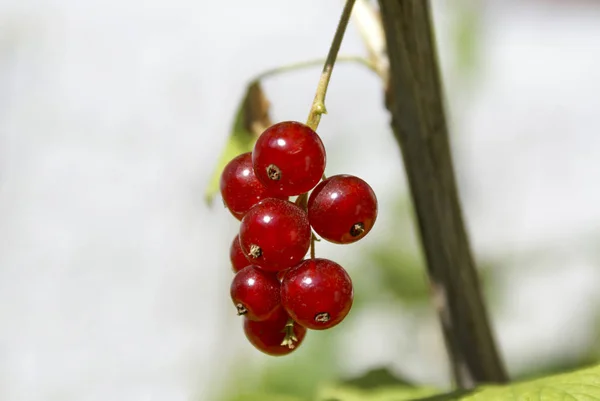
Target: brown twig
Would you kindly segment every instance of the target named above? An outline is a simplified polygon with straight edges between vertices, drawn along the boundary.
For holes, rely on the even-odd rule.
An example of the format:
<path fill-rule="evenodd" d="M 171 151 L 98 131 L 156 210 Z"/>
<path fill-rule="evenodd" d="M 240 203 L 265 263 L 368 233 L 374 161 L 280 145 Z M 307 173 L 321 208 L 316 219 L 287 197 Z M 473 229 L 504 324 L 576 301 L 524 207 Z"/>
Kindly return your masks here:
<path fill-rule="evenodd" d="M 438 65 L 428 0 L 379 0 L 390 65 L 386 102 L 392 118 L 391 124 L 402 152 L 433 294 L 453 368 L 455 379 L 461 388 L 471 388 L 481 382 L 506 382 L 508 378 L 493 337 L 465 227 L 454 175 Z"/>

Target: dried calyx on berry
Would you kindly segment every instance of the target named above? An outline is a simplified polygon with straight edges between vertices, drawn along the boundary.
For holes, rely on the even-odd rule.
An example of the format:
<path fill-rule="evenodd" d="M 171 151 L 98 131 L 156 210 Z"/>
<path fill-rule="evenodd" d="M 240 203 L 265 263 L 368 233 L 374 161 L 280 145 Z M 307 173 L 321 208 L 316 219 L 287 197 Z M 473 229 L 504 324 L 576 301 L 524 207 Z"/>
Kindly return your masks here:
<path fill-rule="evenodd" d="M 308 329 L 321 330 L 332 328 L 341 322 L 350 311 L 353 301 L 353 288 L 351 279 L 345 270 L 339 264 L 327 259 L 316 258 L 306 260 L 286 273 L 281 284 L 281 303 L 292 319 Z"/>
<path fill-rule="evenodd" d="M 245 319 L 243 325 L 244 332 L 249 342 L 262 352 L 269 355 L 276 356 L 286 355 L 296 350 L 302 343 L 308 330 L 292 320 L 291 320 L 283 308 L 279 308 L 272 318 L 266 321 L 258 322 Z"/>

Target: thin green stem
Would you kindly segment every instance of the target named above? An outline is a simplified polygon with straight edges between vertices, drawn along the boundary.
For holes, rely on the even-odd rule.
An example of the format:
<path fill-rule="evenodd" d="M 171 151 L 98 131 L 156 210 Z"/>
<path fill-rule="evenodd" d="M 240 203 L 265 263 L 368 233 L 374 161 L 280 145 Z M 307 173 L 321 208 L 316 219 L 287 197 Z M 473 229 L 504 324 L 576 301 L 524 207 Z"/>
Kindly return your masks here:
<path fill-rule="evenodd" d="M 333 69 L 351 14 L 355 0 L 347 0 L 343 10 L 331 45 L 323 69 L 317 88 L 316 94 L 306 124 L 314 130 L 316 130 L 320 121 L 321 115 L 326 113 L 325 100 L 326 93 Z"/>
<path fill-rule="evenodd" d="M 304 69 L 323 65 L 326 61 L 325 57 L 316 59 L 301 61 L 266 70 L 256 76 L 251 82 L 254 82 L 282 74 Z M 364 57 L 360 56 L 344 55 L 340 55 L 336 62 L 358 63 L 377 73 L 377 68 L 371 61 Z"/>

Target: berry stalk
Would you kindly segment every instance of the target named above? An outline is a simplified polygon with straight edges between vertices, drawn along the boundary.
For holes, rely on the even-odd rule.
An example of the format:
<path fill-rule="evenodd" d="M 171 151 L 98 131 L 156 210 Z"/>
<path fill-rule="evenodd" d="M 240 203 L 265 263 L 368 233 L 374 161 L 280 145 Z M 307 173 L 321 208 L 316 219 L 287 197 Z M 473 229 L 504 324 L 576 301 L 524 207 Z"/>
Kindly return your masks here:
<path fill-rule="evenodd" d="M 306 125 L 316 131 L 320 122 L 321 115 L 327 113 L 325 103 L 325 99 L 328 87 L 340 47 L 356 0 L 347 0 L 343 10 L 326 59 L 324 65 L 313 102 L 308 116 Z M 311 258 L 315 259 L 315 244 L 316 238 L 313 233 L 311 237 L 310 250 Z M 323 172 L 322 180 L 326 180 L 326 176 Z M 368 66 L 374 70 L 373 65 L 369 63 Z"/>
<path fill-rule="evenodd" d="M 316 241 L 317 242 L 321 240 L 317 238 L 314 233 L 311 236 L 310 251 L 310 255 L 311 259 L 315 259 L 316 255 L 315 246 Z"/>
<path fill-rule="evenodd" d="M 295 342 L 298 342 L 298 339 L 295 333 L 294 328 L 294 321 L 290 318 L 288 318 L 288 320 L 283 331 L 284 331 L 285 335 L 284 338 L 281 343 L 281 346 L 287 347 L 290 349 L 294 349 L 296 346 Z"/>
<path fill-rule="evenodd" d="M 321 115 L 327 113 L 325 105 L 325 98 L 328 86 L 336 59 L 351 15 L 355 0 L 347 0 L 345 5 L 327 56 L 320 79 L 318 84 L 317 89 L 306 124 L 311 128 L 316 131 L 320 121 Z"/>

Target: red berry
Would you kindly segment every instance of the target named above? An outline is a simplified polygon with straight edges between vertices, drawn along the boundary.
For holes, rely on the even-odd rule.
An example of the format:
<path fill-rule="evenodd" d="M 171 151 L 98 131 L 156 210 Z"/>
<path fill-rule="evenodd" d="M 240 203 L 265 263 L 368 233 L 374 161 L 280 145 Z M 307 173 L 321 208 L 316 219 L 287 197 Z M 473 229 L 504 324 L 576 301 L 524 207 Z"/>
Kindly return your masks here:
<path fill-rule="evenodd" d="M 351 279 L 345 270 L 335 262 L 325 259 L 316 258 L 306 260 L 286 273 L 281 284 L 281 301 L 283 306 L 292 319 L 307 328 L 317 330 L 328 329 L 340 323 L 350 311 L 353 300 L 353 288 Z"/>
<path fill-rule="evenodd" d="M 326 153 L 322 142 L 318 135 L 309 127 L 301 123 L 292 121 L 286 121 L 273 125 L 260 135 L 255 145 L 252 155 L 252 160 L 255 173 L 259 180 L 270 189 L 284 196 L 298 195 L 309 191 L 318 183 L 324 173 L 326 162 Z"/>
<path fill-rule="evenodd" d="M 233 240 L 230 247 L 230 259 L 232 267 L 232 270 L 236 273 L 245 267 L 252 264 L 248 259 L 241 248 L 239 240 L 239 233 Z"/>
<path fill-rule="evenodd" d="M 239 234 L 241 247 L 252 263 L 268 271 L 279 271 L 292 267 L 302 260 L 310 247 L 311 231 L 306 212 L 293 203 L 286 200 L 269 198 L 262 201 L 250 210 L 242 220 Z"/>
<path fill-rule="evenodd" d="M 281 307 L 274 317 L 266 321 L 258 322 L 245 319 L 243 324 L 244 332 L 248 340 L 252 344 L 259 350 L 266 354 L 274 356 L 279 356 L 288 354 L 294 351 L 302 342 L 306 334 L 307 329 L 294 322 L 288 322 L 289 317 Z"/>
<path fill-rule="evenodd" d="M 318 235 L 331 242 L 342 244 L 356 242 L 367 234 L 372 228 L 376 220 L 378 212 L 378 204 L 375 194 L 370 186 L 363 180 L 357 177 L 349 175 L 337 175 L 328 178 L 320 183 L 312 192 L 308 201 L 308 215 L 311 226 Z"/>
<path fill-rule="evenodd" d="M 252 154 L 249 152 L 240 155 L 231 160 L 225 167 L 221 175 L 220 182 L 220 189 L 223 200 L 226 206 L 235 218 L 236 217 L 240 221 L 248 210 L 262 199 L 273 196 L 279 196 L 274 192 L 268 190 L 256 177 L 252 165 Z"/>
<path fill-rule="evenodd" d="M 231 284 L 230 291 L 232 300 L 238 311 L 238 315 L 243 315 L 250 320 L 261 321 L 269 319 L 280 306 L 280 283 L 274 274 L 266 272 L 255 266 L 250 265 L 237 272 Z"/>

